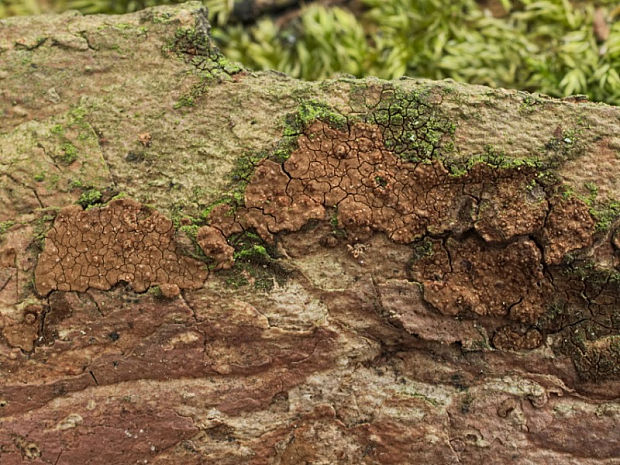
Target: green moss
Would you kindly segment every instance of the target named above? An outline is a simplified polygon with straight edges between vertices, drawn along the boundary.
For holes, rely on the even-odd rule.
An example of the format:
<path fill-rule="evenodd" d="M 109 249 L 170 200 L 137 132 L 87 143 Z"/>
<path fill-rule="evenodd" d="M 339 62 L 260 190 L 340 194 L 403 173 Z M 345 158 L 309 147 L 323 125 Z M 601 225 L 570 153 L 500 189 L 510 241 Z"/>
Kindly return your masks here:
<path fill-rule="evenodd" d="M 236 288 L 248 285 L 252 282 L 255 289 L 263 291 L 268 291 L 272 289 L 275 281 L 282 285 L 286 281 L 288 273 L 275 258 L 276 254 L 275 247 L 267 244 L 255 233 L 251 231 L 246 231 L 242 233 L 235 234 L 228 238 L 228 242 L 235 248 L 234 257 L 235 263 L 232 269 L 220 272 L 227 285 Z"/>
<path fill-rule="evenodd" d="M 47 213 L 42 216 L 38 217 L 33 223 L 33 240 L 31 246 L 34 250 L 36 254 L 42 251 L 47 232 L 55 218 L 55 214 Z"/>
<path fill-rule="evenodd" d="M 154 24 L 167 24 L 171 21 L 172 15 L 169 13 L 165 12 L 161 13 L 157 12 L 152 14 L 151 21 Z"/>
<path fill-rule="evenodd" d="M 497 169 L 507 169 L 528 168 L 540 170 L 538 174 L 547 173 L 545 165 L 539 157 L 519 158 L 508 156 L 505 151 L 497 149 L 488 143 L 484 148 L 484 152 L 470 157 L 464 162 L 454 162 L 446 163 L 449 170 L 452 176 L 457 177 L 463 176 L 475 166 L 481 163 L 491 166 Z M 533 184 L 531 188 L 536 187 Z"/>
<path fill-rule="evenodd" d="M 179 100 L 175 104 L 173 108 L 175 109 L 179 109 L 183 107 L 189 107 L 194 106 L 195 102 L 194 97 L 191 95 L 183 95 L 185 96 L 181 96 Z"/>
<path fill-rule="evenodd" d="M 255 244 L 250 247 L 246 248 L 234 253 L 234 260 L 244 260 L 256 263 L 268 263 L 271 259 L 265 247 L 262 245 Z"/>
<path fill-rule="evenodd" d="M 15 221 L 13 221 L 9 220 L 9 221 L 0 222 L 0 240 L 2 240 L 4 235 L 15 223 Z"/>
<path fill-rule="evenodd" d="M 62 163 L 66 165 L 70 165 L 78 159 L 78 151 L 76 147 L 70 142 L 64 142 L 61 147 L 62 153 L 59 158 Z"/>
<path fill-rule="evenodd" d="M 184 225 L 179 227 L 178 229 L 186 233 L 190 239 L 195 242 L 196 240 L 197 234 L 200 227 L 200 226 L 196 224 L 193 224 L 189 225 Z"/>
<path fill-rule="evenodd" d="M 40 173 L 35 174 L 33 178 L 36 182 L 41 182 L 45 180 L 45 174 L 44 172 L 40 172 Z"/>
<path fill-rule="evenodd" d="M 299 134 L 309 127 L 309 125 L 318 120 L 325 122 L 331 127 L 335 129 L 342 129 L 347 128 L 348 118 L 332 109 L 328 104 L 314 99 L 301 101 L 296 113 L 291 114 L 287 122 L 287 127 L 284 133 L 285 136 Z"/>
<path fill-rule="evenodd" d="M 55 124 L 50 130 L 51 134 L 56 135 L 63 135 L 64 133 L 64 129 L 62 125 L 58 124 Z"/>
<path fill-rule="evenodd" d="M 79 179 L 71 179 L 69 186 L 72 189 L 80 189 L 85 187 L 83 182 Z"/>
<path fill-rule="evenodd" d="M 156 285 L 152 286 L 148 289 L 147 293 L 154 297 L 156 299 L 163 299 L 163 294 L 160 287 Z"/>
<path fill-rule="evenodd" d="M 615 200 L 610 200 L 591 207 L 590 209 L 590 213 L 596 222 L 596 232 L 607 232 L 611 227 L 620 217 L 620 202 Z"/>
<path fill-rule="evenodd" d="M 86 209 L 92 206 L 101 202 L 102 195 L 101 192 L 95 189 L 89 189 L 81 194 L 80 198 L 79 198 L 77 203 Z"/>
<path fill-rule="evenodd" d="M 540 105 L 544 102 L 542 99 L 535 95 L 528 94 L 523 96 L 521 105 L 519 107 L 519 112 L 523 114 L 530 114 L 534 112 L 536 105 Z"/>

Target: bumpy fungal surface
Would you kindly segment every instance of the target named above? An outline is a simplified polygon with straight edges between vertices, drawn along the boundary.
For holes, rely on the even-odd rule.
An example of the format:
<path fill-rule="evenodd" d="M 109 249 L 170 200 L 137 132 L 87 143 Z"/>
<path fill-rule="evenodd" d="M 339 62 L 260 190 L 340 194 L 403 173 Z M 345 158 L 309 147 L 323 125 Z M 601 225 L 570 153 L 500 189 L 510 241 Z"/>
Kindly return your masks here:
<path fill-rule="evenodd" d="M 584 203 L 573 197 L 566 200 L 562 199 L 556 199 L 549 213 L 547 220 L 548 227 L 544 229 L 542 237 L 545 251 L 545 263 L 550 264 L 558 264 L 567 253 L 590 246 L 595 228 L 595 223 Z"/>
<path fill-rule="evenodd" d="M 541 253 L 532 240 L 520 240 L 510 243 L 504 248 L 493 248 L 474 238 L 468 238 L 463 241 L 448 239 L 445 244 L 435 241 L 429 255 L 414 263 L 412 275 L 415 279 L 423 284 L 425 299 L 441 312 L 448 315 L 506 316 L 519 321 L 532 323 L 545 311 L 546 297 L 551 293 L 551 283 L 543 272 Z"/>
<path fill-rule="evenodd" d="M 343 129 L 335 129 L 320 121 L 313 124 L 298 140 L 298 147 L 283 164 L 266 159 L 259 163 L 245 191 L 245 208 L 236 213 L 237 227 L 254 229 L 266 240 L 273 240 L 273 234 L 285 231 L 297 231 L 311 219 L 324 220 L 329 210 L 336 209 L 338 224 L 361 238 L 375 232 L 382 232 L 397 243 L 409 243 L 426 235 L 459 234 L 474 228 L 486 242 L 506 243 L 519 236 L 542 235 L 545 245 L 546 263 L 558 263 L 566 253 L 591 245 L 594 223 L 585 204 L 576 198 L 566 201 L 557 200 L 557 204 L 550 213 L 548 194 L 537 181 L 535 170 L 527 167 L 499 168 L 480 162 L 464 174 L 457 176 L 451 174 L 440 161 L 411 162 L 400 157 L 386 147 L 380 127 L 356 122 Z M 213 214 L 211 224 L 224 232 L 232 226 L 230 215 Z"/>
<path fill-rule="evenodd" d="M 451 175 L 440 161 L 413 162 L 405 160 L 386 147 L 381 127 L 356 122 L 343 129 L 335 129 L 317 120 L 298 138 L 298 147 L 282 164 L 266 159 L 259 163 L 245 191 L 245 206 L 233 215 L 223 207 L 211 213 L 211 225 L 227 235 L 234 230 L 254 229 L 269 243 L 277 233 L 298 231 L 311 220 L 326 220 L 329 212 L 335 212 L 332 221 L 347 231 L 353 241 L 361 241 L 380 231 L 394 242 L 408 244 L 427 236 L 445 238 L 427 242 L 423 257 L 415 257 L 410 276 L 423 285 L 425 300 L 445 315 L 504 316 L 522 322 L 533 323 L 543 313 L 552 289 L 551 282 L 544 272 L 544 264 L 558 264 L 568 252 L 585 248 L 592 243 L 594 223 L 585 204 L 576 198 L 565 200 L 553 193 L 555 189 L 538 184 L 535 170 L 527 167 L 497 168 L 485 163 L 478 163 L 462 175 Z"/>
<path fill-rule="evenodd" d="M 113 200 L 107 207 L 84 209 L 77 206 L 66 207 L 60 211 L 51 230 L 47 234 L 44 251 L 40 256 L 35 271 L 36 290 L 39 294 L 46 295 L 53 290 L 68 291 L 85 291 L 90 288 L 108 290 L 121 281 L 129 283 L 135 291 L 142 292 L 155 284 L 172 284 L 182 288 L 197 288 L 206 280 L 207 273 L 203 263 L 178 253 L 174 238 L 175 232 L 172 222 L 162 215 L 128 199 Z"/>

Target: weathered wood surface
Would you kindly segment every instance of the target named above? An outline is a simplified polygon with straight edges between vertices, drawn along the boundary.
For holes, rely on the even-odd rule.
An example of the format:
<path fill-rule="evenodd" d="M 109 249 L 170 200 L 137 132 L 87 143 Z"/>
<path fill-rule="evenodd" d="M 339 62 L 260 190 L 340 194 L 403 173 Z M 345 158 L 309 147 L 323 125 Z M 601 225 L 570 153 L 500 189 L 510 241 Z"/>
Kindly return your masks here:
<path fill-rule="evenodd" d="M 114 17 L 68 15 L 0 20 L 0 464 L 450 464 L 618 464 L 620 459 L 620 232 L 620 109 L 604 105 L 444 82 L 357 80 L 346 77 L 319 83 L 300 82 L 276 73 L 253 73 L 230 64 L 211 44 L 205 13 L 195 3 Z"/>

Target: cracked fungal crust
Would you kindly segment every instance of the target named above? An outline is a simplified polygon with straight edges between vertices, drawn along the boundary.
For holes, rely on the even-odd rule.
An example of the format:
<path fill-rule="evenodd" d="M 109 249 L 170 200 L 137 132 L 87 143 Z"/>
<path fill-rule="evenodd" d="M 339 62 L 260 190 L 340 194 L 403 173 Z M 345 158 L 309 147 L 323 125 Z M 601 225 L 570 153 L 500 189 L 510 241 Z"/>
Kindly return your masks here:
<path fill-rule="evenodd" d="M 237 211 L 234 218 L 225 207 L 218 206 L 211 215 L 211 225 L 227 237 L 232 231 L 255 229 L 265 241 L 274 241 L 274 235 L 286 231 L 298 231 L 311 220 L 326 220 L 329 212 L 336 212 L 331 221 L 347 231 L 350 239 L 360 242 L 376 232 L 385 233 L 393 242 L 409 244 L 424 237 L 437 237 L 414 263 L 410 273 L 413 279 L 423 284 L 425 300 L 444 315 L 499 316 L 531 324 L 543 313 L 552 288 L 544 272 L 544 265 L 560 263 L 565 254 L 592 245 L 594 223 L 585 204 L 577 199 L 564 200 L 551 189 L 537 183 L 536 171 L 526 166 L 499 168 L 480 162 L 461 175 L 451 175 L 438 159 L 416 163 L 403 160 L 385 147 L 381 127 L 360 123 L 352 124 L 342 131 L 317 120 L 298 138 L 298 147 L 282 165 L 266 158 L 258 164 L 245 192 L 245 207 Z"/>
<path fill-rule="evenodd" d="M 486 242 L 505 243 L 519 236 L 542 234 L 548 263 L 556 263 L 565 253 L 589 246 L 594 229 L 586 204 L 577 199 L 556 202 L 550 214 L 546 191 L 537 183 L 534 170 L 526 167 L 498 168 L 480 162 L 463 175 L 451 175 L 439 160 L 413 163 L 402 159 L 386 148 L 380 127 L 361 123 L 352 124 L 344 130 L 334 129 L 317 120 L 298 138 L 298 147 L 283 164 L 266 159 L 258 164 L 245 192 L 245 207 L 236 213 L 235 220 L 220 208 L 211 215 L 211 224 L 228 236 L 230 231 L 253 228 L 267 241 L 273 241 L 273 235 L 285 231 L 297 231 L 312 219 L 324 220 L 329 209 L 336 208 L 338 224 L 361 239 L 374 232 L 383 232 L 396 243 L 409 243 L 426 235 L 459 234 L 473 228 Z M 575 220 L 564 222 L 565 217 Z"/>
<path fill-rule="evenodd" d="M 121 281 L 131 284 L 135 292 L 142 292 L 154 285 L 172 284 L 182 288 L 196 288 L 201 286 L 207 276 L 204 264 L 194 259 L 178 254 L 174 238 L 175 232 L 172 222 L 158 212 L 148 209 L 137 202 L 125 198 L 111 201 L 107 207 L 84 210 L 77 206 L 67 207 L 61 210 L 47 236 L 44 249 L 39 258 L 35 273 L 36 290 L 41 295 L 46 295 L 53 290 L 68 291 L 85 291 L 89 288 L 108 290 Z"/>
<path fill-rule="evenodd" d="M 439 241 L 435 241 L 429 254 L 414 264 L 413 278 L 423 284 L 425 299 L 442 313 L 447 315 L 490 316 L 508 316 L 514 320 L 533 323 L 544 310 L 546 297 L 551 291 L 551 282 L 544 276 L 541 253 L 532 240 L 518 240 L 502 248 L 490 247 L 474 237 L 470 237 L 461 242 L 450 238 L 443 244 Z"/>

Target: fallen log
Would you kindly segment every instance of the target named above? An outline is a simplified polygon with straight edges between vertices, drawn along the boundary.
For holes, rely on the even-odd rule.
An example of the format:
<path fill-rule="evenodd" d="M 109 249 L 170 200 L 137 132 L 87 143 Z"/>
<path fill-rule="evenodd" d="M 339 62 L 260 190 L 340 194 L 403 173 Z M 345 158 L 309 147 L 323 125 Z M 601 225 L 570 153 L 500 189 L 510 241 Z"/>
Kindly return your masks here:
<path fill-rule="evenodd" d="M 620 109 L 608 105 L 442 81 L 355 79 L 345 76 L 322 82 L 301 82 L 274 72 L 252 72 L 227 61 L 212 44 L 205 12 L 196 2 L 120 16 L 44 16 L 0 20 L 0 464 L 305 464 L 515 463 L 612 464 L 620 457 L 620 304 Z"/>

